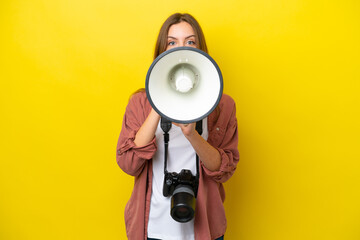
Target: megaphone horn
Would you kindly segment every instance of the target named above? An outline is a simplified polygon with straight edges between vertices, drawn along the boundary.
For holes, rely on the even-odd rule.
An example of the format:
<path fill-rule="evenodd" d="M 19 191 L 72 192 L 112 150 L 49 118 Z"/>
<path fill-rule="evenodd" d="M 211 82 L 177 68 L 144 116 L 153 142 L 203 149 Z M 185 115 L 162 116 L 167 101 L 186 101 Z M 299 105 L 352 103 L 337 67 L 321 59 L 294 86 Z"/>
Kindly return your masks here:
<path fill-rule="evenodd" d="M 198 121 L 208 116 L 216 107 L 221 99 L 223 88 L 223 81 L 220 69 L 214 60 L 206 53 L 198 49 L 190 47 L 177 47 L 164 52 L 157 57 L 151 65 L 147 73 L 145 86 L 147 97 L 151 105 L 159 115 L 173 122 L 180 123 L 190 123 Z"/>

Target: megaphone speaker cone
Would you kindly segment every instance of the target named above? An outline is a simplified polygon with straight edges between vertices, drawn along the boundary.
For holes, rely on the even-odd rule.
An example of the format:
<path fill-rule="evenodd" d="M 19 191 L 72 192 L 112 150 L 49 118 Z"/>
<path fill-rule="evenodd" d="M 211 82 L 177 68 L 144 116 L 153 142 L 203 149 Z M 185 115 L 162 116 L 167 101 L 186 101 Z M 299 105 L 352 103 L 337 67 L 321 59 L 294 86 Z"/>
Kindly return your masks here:
<path fill-rule="evenodd" d="M 169 78 L 174 82 L 175 86 L 175 89 L 180 92 L 184 93 L 188 92 L 194 87 L 195 81 L 195 75 L 193 71 L 186 65 L 182 65 L 174 71 L 174 75 Z"/>
<path fill-rule="evenodd" d="M 189 123 L 198 121 L 208 116 L 215 108 L 221 99 L 223 88 L 223 81 L 220 69 L 214 60 L 206 53 L 198 49 L 189 47 L 178 47 L 167 51 L 158 56 L 154 61 L 150 67 L 147 74 L 145 87 L 148 100 L 152 106 L 161 116 L 178 123 Z"/>

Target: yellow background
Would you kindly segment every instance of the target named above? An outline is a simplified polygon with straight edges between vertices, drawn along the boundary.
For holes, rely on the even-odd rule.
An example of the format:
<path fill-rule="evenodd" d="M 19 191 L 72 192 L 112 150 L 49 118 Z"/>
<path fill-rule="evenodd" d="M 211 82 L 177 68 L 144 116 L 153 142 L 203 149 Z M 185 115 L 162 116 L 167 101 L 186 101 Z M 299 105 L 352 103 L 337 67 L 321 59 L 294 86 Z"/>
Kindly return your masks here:
<path fill-rule="evenodd" d="M 259 240 L 360 240 L 360 132 L 359 121 L 360 59 L 360 2 L 356 0 L 279 0 L 163 1 L 65 0 L 39 1 L 2 0 L 0 4 L 0 94 L 1 106 L 0 131 L 1 135 L 0 168 L 0 240 L 48 239 L 126 239 L 123 211 L 132 189 L 133 178 L 122 172 L 115 162 L 115 149 L 124 111 L 130 94 L 144 85 L 147 70 L 151 63 L 156 36 L 163 21 L 174 12 L 190 12 L 198 19 L 204 30 L 211 56 L 217 61 L 223 73 L 225 83 L 224 92 L 229 94 L 236 100 L 239 129 L 239 148 L 242 157 L 235 175 L 225 185 L 227 196 L 225 204 L 228 220 L 226 239 Z"/>

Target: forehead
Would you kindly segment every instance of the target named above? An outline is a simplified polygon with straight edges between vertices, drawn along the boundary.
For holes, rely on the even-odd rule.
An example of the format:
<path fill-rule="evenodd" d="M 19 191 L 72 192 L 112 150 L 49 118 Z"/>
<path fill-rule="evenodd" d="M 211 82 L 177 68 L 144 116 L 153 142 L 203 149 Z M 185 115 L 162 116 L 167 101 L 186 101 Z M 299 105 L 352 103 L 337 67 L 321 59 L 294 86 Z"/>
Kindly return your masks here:
<path fill-rule="evenodd" d="M 185 22 L 179 22 L 181 23 L 174 24 L 170 27 L 168 32 L 168 36 L 177 37 L 186 37 L 191 35 L 195 35 L 194 29 L 192 27 L 189 23 Z"/>

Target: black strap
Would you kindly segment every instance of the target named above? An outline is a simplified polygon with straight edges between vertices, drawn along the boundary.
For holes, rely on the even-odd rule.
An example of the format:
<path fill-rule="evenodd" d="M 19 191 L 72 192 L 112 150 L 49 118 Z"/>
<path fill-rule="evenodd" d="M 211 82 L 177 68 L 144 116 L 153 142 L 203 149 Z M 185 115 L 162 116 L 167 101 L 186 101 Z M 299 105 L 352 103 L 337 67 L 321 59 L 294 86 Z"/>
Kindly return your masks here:
<path fill-rule="evenodd" d="M 202 135 L 203 130 L 202 121 L 203 120 L 200 120 L 196 122 L 196 129 L 199 134 Z"/>
<path fill-rule="evenodd" d="M 164 172 L 166 175 L 167 171 L 167 162 L 168 148 L 169 136 L 168 132 L 169 132 L 172 126 L 172 123 L 168 119 L 161 117 L 161 127 L 164 133 L 164 147 L 165 151 L 164 156 Z"/>
<path fill-rule="evenodd" d="M 168 133 L 170 130 L 172 125 L 171 121 L 165 118 L 161 117 L 161 127 L 164 133 L 164 146 L 165 150 L 164 157 L 164 172 L 166 175 L 167 171 L 167 164 L 168 146 L 169 138 L 170 138 Z M 196 131 L 201 135 L 203 131 L 202 122 L 202 120 L 200 120 L 196 122 Z M 196 176 L 198 182 L 199 176 L 199 158 L 197 154 L 196 155 L 196 172 L 197 170 Z"/>
<path fill-rule="evenodd" d="M 197 154 L 196 155 L 196 172 L 197 170 L 196 177 L 196 182 L 197 180 L 196 186 L 198 186 L 199 180 L 199 158 Z M 202 134 L 203 130 L 202 122 L 204 121 L 200 120 L 196 122 L 196 129 L 200 136 Z M 197 196 L 197 190 L 196 188 L 195 196 Z"/>

